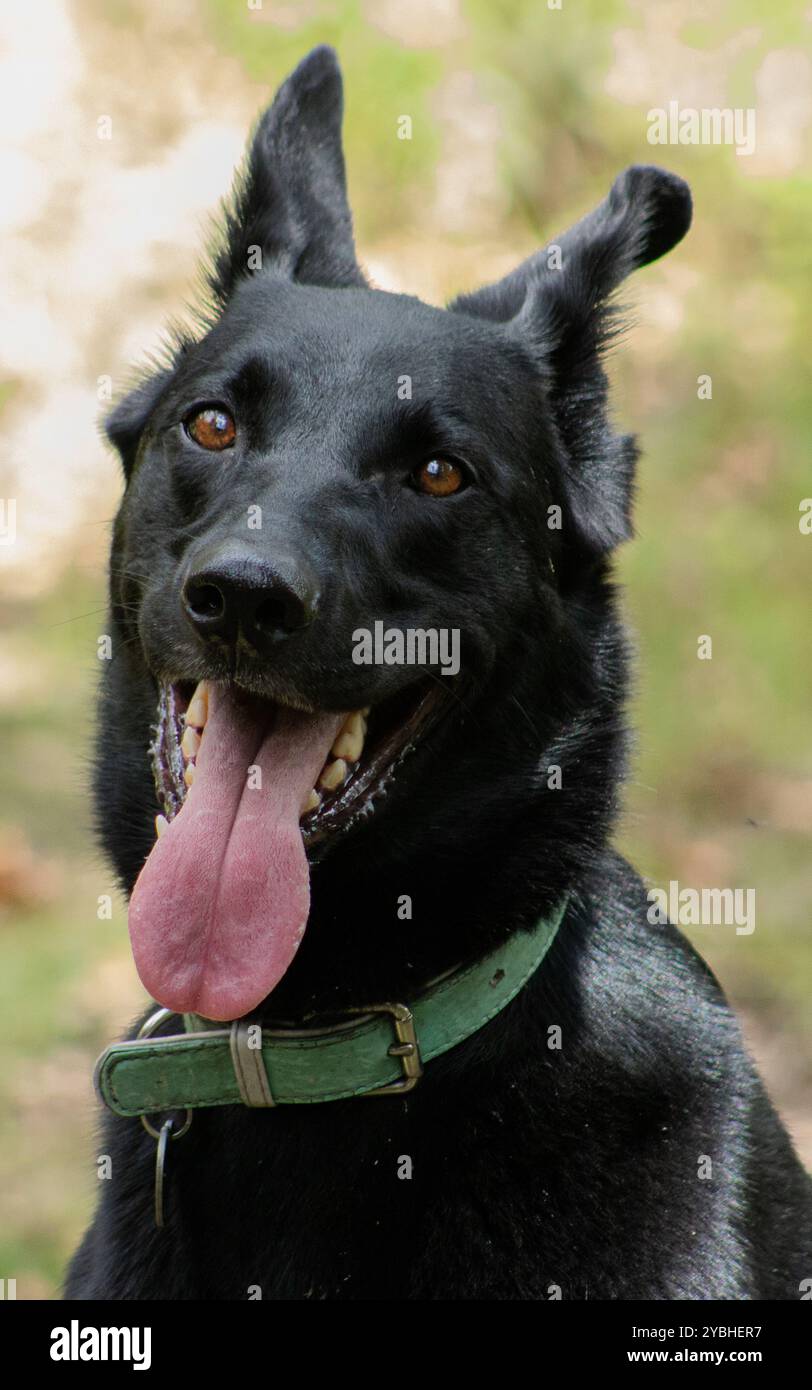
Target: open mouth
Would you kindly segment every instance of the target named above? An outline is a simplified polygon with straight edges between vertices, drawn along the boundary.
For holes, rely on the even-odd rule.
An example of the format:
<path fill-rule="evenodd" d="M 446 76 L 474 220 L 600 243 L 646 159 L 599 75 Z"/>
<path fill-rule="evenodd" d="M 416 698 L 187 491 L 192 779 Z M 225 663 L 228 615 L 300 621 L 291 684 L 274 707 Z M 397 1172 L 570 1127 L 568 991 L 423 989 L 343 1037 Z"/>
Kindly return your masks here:
<path fill-rule="evenodd" d="M 305 844 L 313 860 L 334 831 L 349 829 L 353 824 L 370 816 L 394 779 L 397 768 L 437 716 L 447 697 L 436 684 L 423 684 L 390 698 L 371 710 L 368 706 L 345 715 L 326 759 L 301 808 L 299 820 Z M 156 832 L 159 838 L 181 809 L 196 775 L 197 760 L 208 720 L 209 698 L 213 682 L 201 681 L 195 688 L 189 683 L 165 684 L 160 687 L 156 727 L 150 755 L 157 796 L 164 809 L 156 818 Z M 271 702 L 245 697 L 242 702 L 243 709 L 269 724 L 280 707 Z"/>
<path fill-rule="evenodd" d="M 373 814 L 395 777 L 398 766 L 447 706 L 449 697 L 438 681 L 420 683 L 372 708 L 341 713 L 307 712 L 247 694 L 235 685 L 205 681 L 194 688 L 183 683 L 161 686 L 151 757 L 158 798 L 164 809 L 156 820 L 157 837 L 133 891 L 128 915 L 134 958 L 143 983 L 158 1002 L 178 1012 L 194 1012 L 217 1021 L 241 1017 L 262 1002 L 286 971 L 304 934 L 309 912 L 309 862 L 326 851 L 333 836 Z"/>

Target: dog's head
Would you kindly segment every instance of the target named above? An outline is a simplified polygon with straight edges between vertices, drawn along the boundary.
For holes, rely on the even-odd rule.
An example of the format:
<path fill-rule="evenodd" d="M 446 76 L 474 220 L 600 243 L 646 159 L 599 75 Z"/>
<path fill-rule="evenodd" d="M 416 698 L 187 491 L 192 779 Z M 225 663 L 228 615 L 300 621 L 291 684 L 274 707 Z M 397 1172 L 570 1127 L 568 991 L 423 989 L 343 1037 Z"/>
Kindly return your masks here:
<path fill-rule="evenodd" d="M 98 788 L 107 819 L 113 780 L 127 785 L 118 805 L 133 834 L 108 836 L 127 882 L 143 861 L 155 809 L 169 820 L 141 872 L 129 909 L 136 962 L 151 994 L 167 1006 L 224 1019 L 244 1014 L 268 994 L 289 965 L 308 919 L 308 864 L 375 832 L 378 855 L 449 843 L 474 795 L 508 819 L 545 791 L 541 770 L 555 762 L 556 743 L 578 749 L 577 722 L 608 716 L 617 704 L 604 575 L 606 554 L 628 534 L 634 445 L 609 429 L 600 353 L 616 327 L 610 296 L 628 273 L 672 248 L 690 225 L 690 196 L 682 180 L 650 166 L 627 169 L 596 210 L 497 284 L 459 298 L 445 310 L 369 287 L 355 257 L 341 146 L 341 81 L 334 54 L 320 47 L 296 68 L 259 124 L 211 277 L 217 311 L 203 337 L 180 343 L 172 359 L 117 406 L 106 427 L 122 458 L 127 482 L 113 543 L 112 606 L 118 645 L 107 681 Z M 143 791 L 150 763 L 159 799 Z M 471 845 L 479 831 L 471 809 Z"/>

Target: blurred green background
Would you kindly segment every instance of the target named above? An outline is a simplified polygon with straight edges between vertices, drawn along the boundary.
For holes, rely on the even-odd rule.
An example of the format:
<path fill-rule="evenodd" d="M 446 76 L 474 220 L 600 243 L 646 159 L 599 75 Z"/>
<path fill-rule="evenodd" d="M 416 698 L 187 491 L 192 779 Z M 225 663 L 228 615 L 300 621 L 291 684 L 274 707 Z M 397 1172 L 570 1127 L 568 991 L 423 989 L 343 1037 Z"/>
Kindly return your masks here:
<path fill-rule="evenodd" d="M 86 777 L 98 637 L 104 630 L 104 556 L 118 489 L 117 465 L 101 446 L 94 423 L 140 353 L 156 345 L 164 319 L 194 295 L 196 258 L 251 121 L 286 73 L 316 41 L 337 46 L 346 77 L 346 148 L 359 251 L 376 283 L 436 301 L 498 275 L 595 204 L 625 164 L 656 160 L 688 178 L 696 199 L 695 225 L 684 245 L 629 286 L 635 325 L 611 362 L 617 419 L 642 437 L 636 540 L 617 560 L 629 616 L 640 638 L 635 707 L 639 746 L 619 843 L 654 884 L 756 888 L 757 928 L 749 937 L 715 926 L 690 932 L 741 1012 L 750 1045 L 807 1161 L 812 1160 L 812 1122 L 803 1102 L 812 1069 L 809 1021 L 812 791 L 810 588 L 812 538 L 799 530 L 799 503 L 812 494 L 808 441 L 812 330 L 809 279 L 812 10 L 788 0 L 678 0 L 660 4 L 526 0 L 305 0 L 294 2 L 45 0 L 38 26 L 6 17 L 0 89 L 13 94 L 3 160 L 8 254 L 2 273 L 8 341 L 2 352 L 0 495 L 18 498 L 16 544 L 0 548 L 2 607 L 0 814 L 0 1277 L 16 1278 L 18 1297 L 52 1297 L 95 1199 L 93 1056 L 129 1022 L 143 998 L 129 955 L 124 904 L 115 896 L 112 921 L 97 917 L 98 895 L 116 892 L 110 872 L 93 848 Z M 675 99 L 683 107 L 754 107 L 758 148 L 748 157 L 725 145 L 651 147 L 646 113 Z M 713 660 L 697 660 L 697 638 L 713 637 Z M 697 377 L 712 377 L 712 400 L 699 400 Z M 412 117 L 412 140 L 396 138 L 401 116 Z M 100 137 L 99 117 L 110 118 L 111 139 Z"/>

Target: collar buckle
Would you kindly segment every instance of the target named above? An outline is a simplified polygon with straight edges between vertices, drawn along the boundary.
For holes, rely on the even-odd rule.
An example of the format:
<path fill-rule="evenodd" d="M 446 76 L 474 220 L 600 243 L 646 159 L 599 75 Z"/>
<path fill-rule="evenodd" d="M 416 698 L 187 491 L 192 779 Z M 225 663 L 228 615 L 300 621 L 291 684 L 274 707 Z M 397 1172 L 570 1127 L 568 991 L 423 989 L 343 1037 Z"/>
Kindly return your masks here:
<path fill-rule="evenodd" d="M 391 1016 L 396 1040 L 388 1047 L 388 1056 L 400 1058 L 403 1074 L 400 1080 L 362 1092 L 362 1098 L 386 1095 L 402 1095 L 414 1089 L 423 1073 L 423 1066 L 412 1011 L 402 1003 L 386 1002 L 379 1004 L 346 1009 L 347 1014 L 364 1017 L 382 1013 Z"/>

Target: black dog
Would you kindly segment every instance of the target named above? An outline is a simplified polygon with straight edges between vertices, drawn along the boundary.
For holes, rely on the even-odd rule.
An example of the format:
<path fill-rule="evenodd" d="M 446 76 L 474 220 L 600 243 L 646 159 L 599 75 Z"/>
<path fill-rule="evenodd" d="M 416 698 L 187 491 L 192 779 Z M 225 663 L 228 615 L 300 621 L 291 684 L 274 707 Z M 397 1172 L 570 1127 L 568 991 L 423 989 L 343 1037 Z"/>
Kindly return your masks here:
<path fill-rule="evenodd" d="M 683 181 L 652 166 L 627 169 L 595 212 L 501 281 L 441 309 L 369 288 L 355 259 L 340 140 L 341 83 L 333 52 L 317 48 L 287 81 L 259 126 L 211 276 L 216 307 L 199 340 L 178 342 L 172 361 L 124 400 L 107 424 L 127 476 L 111 557 L 113 654 L 101 697 L 96 792 L 101 837 L 129 892 L 135 960 L 150 994 L 184 1021 L 161 1015 L 152 1041 L 117 1045 L 99 1066 L 99 1089 L 113 1109 L 102 1136 L 113 1174 L 67 1278 L 68 1298 L 277 1299 L 797 1299 L 812 1268 L 811 1187 L 752 1067 L 719 986 L 676 928 L 651 922 L 644 884 L 608 846 L 624 764 L 627 646 L 609 578 L 611 550 L 628 537 L 635 443 L 611 432 L 600 352 L 618 327 L 610 296 L 627 274 L 673 248 L 690 226 L 691 198 Z M 190 1132 L 168 1146 L 163 1230 L 154 1221 L 155 1135 L 177 1134 L 191 1105 Z M 461 636 L 457 675 L 431 635 Z M 359 660 L 366 637 L 386 643 L 383 662 Z"/>

